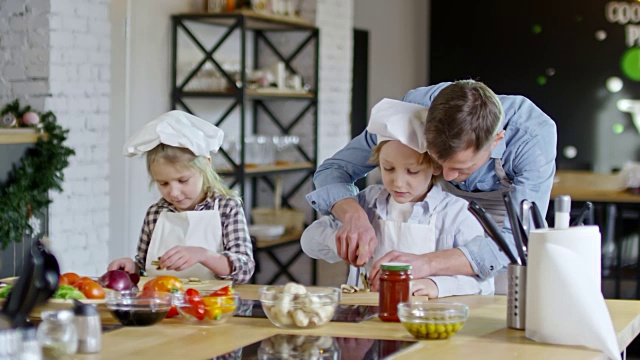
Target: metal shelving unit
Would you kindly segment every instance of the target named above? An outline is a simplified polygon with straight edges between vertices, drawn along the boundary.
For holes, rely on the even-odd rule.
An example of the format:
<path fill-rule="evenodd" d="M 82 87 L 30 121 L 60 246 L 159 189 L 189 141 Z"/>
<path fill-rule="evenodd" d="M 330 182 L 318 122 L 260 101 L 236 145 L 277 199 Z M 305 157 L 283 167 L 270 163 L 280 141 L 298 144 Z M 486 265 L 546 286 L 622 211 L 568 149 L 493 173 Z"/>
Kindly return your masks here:
<path fill-rule="evenodd" d="M 222 148 L 219 153 L 230 166 L 217 170 L 228 182 L 229 186 L 237 188 L 244 197 L 247 193 L 246 183 L 250 186 L 251 199 L 245 198 L 245 203 L 250 204 L 252 208 L 258 206 L 257 193 L 259 182 L 275 192 L 273 176 L 301 174 L 295 183 L 290 183 L 283 189 L 281 203 L 283 207 L 291 207 L 289 200 L 312 176 L 317 166 L 318 146 L 317 132 L 318 116 L 318 68 L 319 32 L 316 27 L 299 18 L 278 17 L 243 10 L 232 13 L 208 14 L 181 14 L 172 16 L 172 86 L 171 103 L 173 109 L 180 109 L 196 115 L 186 102 L 190 99 L 225 100 L 224 110 L 219 118 L 212 121 L 215 126 L 229 125 L 233 110 L 239 110 L 238 130 L 241 145 L 237 161 Z M 313 147 L 295 144 L 295 152 L 302 161 L 281 165 L 253 166 L 247 163 L 247 155 L 243 139 L 248 135 L 257 134 L 265 121 L 280 132 L 272 135 L 291 135 L 294 127 L 310 119 L 313 130 Z M 313 87 L 307 91 L 290 91 L 273 88 L 249 88 L 246 70 L 248 66 L 248 46 L 252 47 L 254 67 L 264 66 L 261 52 L 270 51 L 278 61 L 282 61 L 290 74 L 300 74 L 293 61 L 305 51 L 313 51 L 313 65 L 312 79 L 306 79 Z M 191 91 L 187 86 L 208 61 L 227 82 L 225 91 Z M 181 32 L 201 52 L 202 58 L 182 80 L 178 80 L 178 36 Z M 230 34 L 239 31 L 239 81 L 223 68 L 220 60 L 216 58 L 216 53 L 225 43 L 236 40 Z M 293 31 L 300 40 L 286 56 L 269 36 Z M 217 28 L 216 40 L 210 47 L 205 46 L 192 29 L 193 24 L 203 24 Z M 297 102 L 300 108 L 294 116 L 284 121 L 273 112 L 284 100 Z M 278 244 L 296 241 L 300 238 L 287 235 Z M 287 264 L 277 264 L 288 278 L 293 278 L 286 270 Z M 264 246 L 266 252 L 275 243 Z M 257 250 L 261 249 L 259 240 L 256 245 Z M 249 32 L 253 34 L 251 42 Z"/>

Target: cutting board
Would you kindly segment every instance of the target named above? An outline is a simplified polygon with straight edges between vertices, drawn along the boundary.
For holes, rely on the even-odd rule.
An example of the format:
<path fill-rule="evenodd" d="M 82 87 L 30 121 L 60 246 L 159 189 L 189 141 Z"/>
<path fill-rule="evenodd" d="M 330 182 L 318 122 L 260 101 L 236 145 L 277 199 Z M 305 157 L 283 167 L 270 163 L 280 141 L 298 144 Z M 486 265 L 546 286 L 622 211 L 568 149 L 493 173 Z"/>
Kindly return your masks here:
<path fill-rule="evenodd" d="M 223 287 L 232 285 L 232 280 L 219 280 L 215 279 L 209 280 L 201 280 L 197 282 L 193 282 L 186 279 L 179 279 L 182 281 L 184 290 L 191 288 L 201 291 L 210 290 L 214 291 L 219 289 Z M 141 277 L 138 286 L 141 289 L 143 289 L 145 283 L 153 279 L 155 277 Z"/>
<path fill-rule="evenodd" d="M 340 304 L 345 305 L 366 305 L 379 306 L 379 292 L 359 292 L 350 294 L 348 293 L 342 293 L 341 296 Z M 411 296 L 411 301 L 426 301 L 430 299 L 426 296 Z"/>

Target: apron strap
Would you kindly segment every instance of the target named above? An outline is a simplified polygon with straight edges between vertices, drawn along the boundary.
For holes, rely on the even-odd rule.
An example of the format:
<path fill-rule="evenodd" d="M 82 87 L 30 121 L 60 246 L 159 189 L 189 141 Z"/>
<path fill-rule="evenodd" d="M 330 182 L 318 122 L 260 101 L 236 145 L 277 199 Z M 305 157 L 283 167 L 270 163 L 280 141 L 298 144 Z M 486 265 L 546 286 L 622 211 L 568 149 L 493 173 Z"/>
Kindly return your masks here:
<path fill-rule="evenodd" d="M 506 173 L 503 168 L 502 163 L 500 158 L 496 158 L 494 162 L 494 169 L 496 173 L 496 174 L 500 180 L 502 186 L 506 188 L 505 190 L 507 191 L 511 191 L 511 188 L 513 184 L 511 180 L 507 177 Z"/>

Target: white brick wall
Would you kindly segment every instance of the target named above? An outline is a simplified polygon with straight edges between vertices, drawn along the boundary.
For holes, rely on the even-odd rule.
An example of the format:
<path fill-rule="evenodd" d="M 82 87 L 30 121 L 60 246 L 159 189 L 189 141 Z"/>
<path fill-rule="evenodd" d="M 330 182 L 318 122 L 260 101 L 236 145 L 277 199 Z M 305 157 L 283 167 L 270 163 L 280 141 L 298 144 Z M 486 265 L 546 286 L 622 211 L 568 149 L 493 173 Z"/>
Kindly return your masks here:
<path fill-rule="evenodd" d="M 331 156 L 338 150 L 345 146 L 351 138 L 350 133 L 351 95 L 353 47 L 353 0 L 317 0 L 315 12 L 315 22 L 320 31 L 320 53 L 319 70 L 320 74 L 319 85 L 319 124 L 318 128 L 319 144 L 319 163 Z"/>
<path fill-rule="evenodd" d="M 54 111 L 61 126 L 70 129 L 67 145 L 75 149 L 77 155 L 70 159 L 70 165 L 66 170 L 62 193 L 51 192 L 49 229 L 52 248 L 60 263 L 62 272 L 72 271 L 85 275 L 95 276 L 104 272 L 108 263 L 109 201 L 108 164 L 110 73 L 110 25 L 108 16 L 110 0 L 0 0 L 0 105 L 17 98 L 42 111 Z"/>
<path fill-rule="evenodd" d="M 110 0 L 50 0 L 51 7 L 49 32 L 50 44 L 49 80 L 51 96 L 46 99 L 45 108 L 56 113 L 59 123 L 70 130 L 67 144 L 75 149 L 76 153 L 65 173 L 64 193 L 51 193 L 54 202 L 50 208 L 50 231 L 52 246 L 60 262 L 63 271 L 71 271 L 88 275 L 100 275 L 105 271 L 109 260 L 107 244 L 109 229 L 108 143 L 109 139 L 108 123 L 109 119 L 110 25 L 108 15 Z"/>
<path fill-rule="evenodd" d="M 48 92 L 48 71 L 47 64 L 49 60 L 48 49 L 48 24 L 47 15 L 50 7 L 49 1 L 37 0 L 0 0 L 0 106 L 4 106 L 8 102 L 18 98 L 23 103 L 28 103 L 36 109 L 42 109 Z"/>

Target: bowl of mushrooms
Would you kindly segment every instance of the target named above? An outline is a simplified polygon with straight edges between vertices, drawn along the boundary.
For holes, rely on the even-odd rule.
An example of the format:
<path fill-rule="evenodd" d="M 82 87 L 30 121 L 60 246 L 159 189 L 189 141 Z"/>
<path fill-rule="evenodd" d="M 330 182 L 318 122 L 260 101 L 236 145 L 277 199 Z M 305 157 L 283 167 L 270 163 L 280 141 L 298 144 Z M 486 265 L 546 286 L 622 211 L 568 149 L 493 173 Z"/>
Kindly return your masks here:
<path fill-rule="evenodd" d="M 303 328 L 312 328 L 324 325 L 331 321 L 334 315 L 335 311 L 340 299 L 340 289 L 327 287 L 306 287 L 302 285 L 294 283 L 289 283 L 283 286 L 266 286 L 259 289 L 260 300 L 264 311 L 271 322 L 275 325 L 281 328 L 292 328 L 296 329 Z"/>

